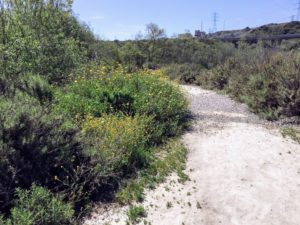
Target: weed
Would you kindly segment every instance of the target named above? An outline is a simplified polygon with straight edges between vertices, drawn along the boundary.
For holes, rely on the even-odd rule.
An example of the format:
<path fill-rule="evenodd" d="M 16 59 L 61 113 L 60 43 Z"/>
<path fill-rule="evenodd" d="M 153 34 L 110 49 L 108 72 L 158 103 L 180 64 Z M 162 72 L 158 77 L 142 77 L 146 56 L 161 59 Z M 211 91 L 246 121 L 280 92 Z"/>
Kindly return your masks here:
<path fill-rule="evenodd" d="M 171 202 L 167 202 L 166 206 L 167 208 L 168 209 L 174 206 L 173 205 Z"/>
<path fill-rule="evenodd" d="M 146 215 L 146 214 L 145 210 L 143 206 L 135 206 L 131 205 L 127 213 L 128 219 L 128 223 L 130 224 L 134 224 L 139 222 L 141 217 L 145 217 Z"/>
<path fill-rule="evenodd" d="M 202 208 L 201 204 L 197 201 L 196 205 L 197 209 L 202 209 Z"/>
<path fill-rule="evenodd" d="M 283 128 L 281 131 L 282 134 L 284 138 L 289 137 L 293 140 L 300 144 L 300 132 L 295 129 L 291 127 L 286 127 L 288 128 Z"/>
<path fill-rule="evenodd" d="M 134 201 L 139 201 L 143 199 L 143 188 L 150 187 L 154 188 L 157 183 L 163 182 L 166 176 L 173 172 L 177 172 L 177 174 L 183 174 L 182 171 L 186 159 L 187 149 L 181 144 L 179 140 L 175 139 L 171 140 L 163 146 L 151 150 L 154 155 L 152 158 L 152 162 L 150 162 L 149 166 L 140 173 L 140 177 L 129 181 L 120 189 L 116 195 L 117 199 L 120 203 L 126 204 L 130 203 Z"/>

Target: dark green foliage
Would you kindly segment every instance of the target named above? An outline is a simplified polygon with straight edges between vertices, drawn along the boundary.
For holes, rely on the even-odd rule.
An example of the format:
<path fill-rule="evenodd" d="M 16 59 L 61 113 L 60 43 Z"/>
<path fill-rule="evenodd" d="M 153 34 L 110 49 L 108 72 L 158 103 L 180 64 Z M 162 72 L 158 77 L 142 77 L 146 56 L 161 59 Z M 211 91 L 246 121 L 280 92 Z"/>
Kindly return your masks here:
<path fill-rule="evenodd" d="M 34 183 L 47 187 L 56 192 L 60 192 L 64 197 L 75 203 L 80 203 L 83 199 L 85 194 L 82 190 L 85 188 L 89 178 L 88 174 L 89 168 L 85 168 L 88 164 L 88 159 L 83 156 L 81 152 L 82 147 L 78 137 L 78 130 L 69 123 L 66 123 L 64 119 L 52 113 L 47 109 L 40 106 L 38 101 L 31 98 L 25 94 L 18 92 L 13 99 L 0 98 L 0 165 L 0 209 L 5 211 L 12 205 L 12 201 L 14 196 L 14 192 L 17 187 L 28 188 Z"/>
<path fill-rule="evenodd" d="M 120 56 L 122 63 L 128 66 L 129 67 L 128 69 L 129 71 L 133 71 L 137 69 L 141 69 L 146 61 L 146 58 L 145 53 L 143 53 L 141 49 L 139 49 L 137 44 L 136 43 L 128 42 L 120 49 Z"/>
<path fill-rule="evenodd" d="M 171 79 L 178 80 L 182 83 L 185 84 L 193 84 L 195 83 L 198 76 L 200 76 L 201 72 L 204 68 L 202 65 L 198 64 L 172 64 L 167 66 L 166 66 L 162 69 Z"/>
<path fill-rule="evenodd" d="M 17 195 L 16 206 L 11 211 L 11 218 L 6 221 L 5 225 L 68 225 L 75 224 L 73 216 L 74 212 L 71 205 L 63 202 L 59 199 L 55 197 L 48 191 L 40 187 L 33 185 L 30 191 L 25 191 L 17 188 Z"/>
<path fill-rule="evenodd" d="M 131 72 L 138 68 L 144 68 L 155 69 L 176 64 L 180 64 L 191 65 L 190 72 L 193 67 L 193 73 L 199 73 L 198 68 L 211 68 L 224 62 L 229 57 L 234 55 L 234 46 L 229 43 L 222 43 L 206 40 L 200 40 L 193 38 L 184 38 L 186 39 L 178 38 L 171 39 L 165 38 L 152 38 L 152 39 L 118 42 L 120 41 L 110 42 L 98 41 L 95 45 L 95 50 L 97 53 L 97 59 L 101 62 L 107 62 L 116 61 L 129 68 L 130 73 Z"/>
<path fill-rule="evenodd" d="M 1 95 L 9 98 L 13 98 L 16 94 L 16 92 L 23 92 L 32 97 L 37 99 L 42 104 L 48 103 L 52 100 L 53 94 L 52 88 L 46 80 L 40 76 L 29 73 L 25 73 L 27 74 L 20 75 L 20 76 L 13 79 L 11 77 L 7 76 L 0 75 L 0 91 Z"/>

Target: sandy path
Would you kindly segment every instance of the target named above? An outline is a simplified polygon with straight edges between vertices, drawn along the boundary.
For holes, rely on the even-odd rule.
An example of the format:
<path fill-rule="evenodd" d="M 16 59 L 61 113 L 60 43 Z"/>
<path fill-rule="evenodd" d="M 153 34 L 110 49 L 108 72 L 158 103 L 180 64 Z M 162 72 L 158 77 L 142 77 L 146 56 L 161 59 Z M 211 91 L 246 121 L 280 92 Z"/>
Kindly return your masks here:
<path fill-rule="evenodd" d="M 186 172 L 191 180 L 183 184 L 178 183 L 175 175 L 171 176 L 166 183 L 160 185 L 156 190 L 146 192 L 146 200 L 143 204 L 149 215 L 144 219 L 154 225 L 214 225 L 218 224 L 231 225 L 300 225 L 300 146 L 289 139 L 284 139 L 278 130 L 272 125 L 260 120 L 254 115 L 248 112 L 245 106 L 237 103 L 224 96 L 217 95 L 213 92 L 204 90 L 198 87 L 184 86 L 183 88 L 189 97 L 191 104 L 190 108 L 195 118 L 193 129 L 184 135 L 183 141 L 189 149 Z M 103 211 L 103 207 L 94 213 L 93 217 L 85 222 L 86 225 L 97 224 L 125 224 L 127 207 L 110 209 Z"/>

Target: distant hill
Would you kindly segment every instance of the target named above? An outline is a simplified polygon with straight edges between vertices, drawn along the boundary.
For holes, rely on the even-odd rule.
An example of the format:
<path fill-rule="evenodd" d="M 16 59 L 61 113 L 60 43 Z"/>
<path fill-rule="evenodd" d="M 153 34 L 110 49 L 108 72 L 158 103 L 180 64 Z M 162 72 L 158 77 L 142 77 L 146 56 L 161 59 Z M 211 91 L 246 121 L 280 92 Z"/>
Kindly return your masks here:
<path fill-rule="evenodd" d="M 217 38 L 222 38 L 231 36 L 243 38 L 243 37 L 256 36 L 269 36 L 273 35 L 292 34 L 299 34 L 300 32 L 300 23 L 299 21 L 295 21 L 293 22 L 276 24 L 276 23 L 269 24 L 254 28 L 245 27 L 244 29 L 238 30 L 220 31 L 212 34 L 211 35 L 210 37 Z"/>

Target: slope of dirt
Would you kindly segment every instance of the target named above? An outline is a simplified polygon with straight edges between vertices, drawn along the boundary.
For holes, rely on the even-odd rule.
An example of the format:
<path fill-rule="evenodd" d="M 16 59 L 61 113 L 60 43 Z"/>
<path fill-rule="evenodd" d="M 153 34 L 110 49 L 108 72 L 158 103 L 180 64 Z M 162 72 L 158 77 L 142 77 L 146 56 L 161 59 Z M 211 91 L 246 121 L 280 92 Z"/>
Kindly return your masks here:
<path fill-rule="evenodd" d="M 154 225 L 214 225 L 218 224 L 231 225 L 300 225 L 300 146 L 289 139 L 284 139 L 277 128 L 273 125 L 260 120 L 254 115 L 248 112 L 246 106 L 236 103 L 228 98 L 197 87 L 182 86 L 190 101 L 190 108 L 195 118 L 193 129 L 184 135 L 183 141 L 189 149 L 189 153 L 186 166 L 186 172 L 191 179 L 183 184 L 178 183 L 175 175 L 171 176 L 166 183 L 160 185 L 157 189 L 147 192 L 145 200 L 143 204 L 149 214 L 140 224 L 146 223 Z M 126 211 L 129 207 L 107 207 L 103 206 L 98 208 L 90 219 L 86 220 L 85 225 L 108 224 L 126 224 Z"/>

